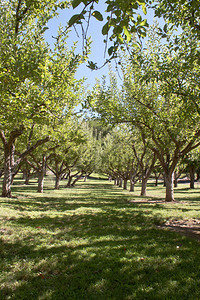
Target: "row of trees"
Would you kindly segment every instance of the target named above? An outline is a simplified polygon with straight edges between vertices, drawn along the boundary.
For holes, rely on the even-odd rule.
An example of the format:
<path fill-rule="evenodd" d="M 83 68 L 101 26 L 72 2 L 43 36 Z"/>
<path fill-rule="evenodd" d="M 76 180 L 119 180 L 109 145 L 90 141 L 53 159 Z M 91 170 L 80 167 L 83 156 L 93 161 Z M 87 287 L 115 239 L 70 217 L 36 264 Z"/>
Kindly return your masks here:
<path fill-rule="evenodd" d="M 86 56 L 74 54 L 76 45 L 69 49 L 67 46 L 67 33 L 63 34 L 57 39 L 55 39 L 54 47 L 50 47 L 45 40 L 44 34 L 47 29 L 47 24 L 50 19 L 56 16 L 58 7 L 57 1 L 32 1 L 12 0 L 10 1 L 2 1 L 0 5 L 0 76 L 0 96 L 1 100 L 0 111 L 0 136 L 2 147 L 4 164 L 3 171 L 4 177 L 2 191 L 2 196 L 7 197 L 11 197 L 11 183 L 21 164 L 25 160 L 27 156 L 34 152 L 32 159 L 39 168 L 39 163 L 37 163 L 35 158 L 37 155 L 35 151 L 38 147 L 51 141 L 53 148 L 61 142 L 59 135 L 54 134 L 58 130 L 62 130 L 64 123 L 68 131 L 68 126 L 73 126 L 72 122 L 74 109 L 81 102 L 82 86 L 82 82 L 75 79 L 75 73 L 79 65 L 85 61 Z M 44 152 L 39 148 L 37 152 Z M 16 144 L 19 144 L 16 150 Z"/>
<path fill-rule="evenodd" d="M 132 187 L 138 175 L 130 166 L 133 153 L 140 168 L 141 181 L 146 182 L 157 159 L 165 175 L 166 187 L 166 201 L 173 201 L 173 176 L 179 162 L 200 145 L 199 108 L 199 15 L 196 1 L 163 1 L 159 4 L 153 1 L 134 1 L 115 0 L 106 2 L 107 12 L 111 14 L 102 30 L 103 35 L 109 37 L 115 43 L 109 50 L 109 55 L 114 58 L 121 55 L 120 62 L 122 77 L 122 88 L 118 85 L 114 74 L 110 74 L 110 86 L 98 83 L 87 98 L 86 104 L 103 120 L 113 127 L 124 122 L 131 132 L 132 143 L 129 138 L 121 149 L 120 162 L 124 169 L 122 178 L 126 181 L 128 177 L 125 173 L 129 172 Z M 75 79 L 75 73 L 80 64 L 85 62 L 88 57 L 89 45 L 86 39 L 83 54 L 75 54 L 76 45 L 69 49 L 67 45 L 67 31 L 60 28 L 53 47 L 49 46 L 43 37 L 49 20 L 58 14 L 58 9 L 68 7 L 68 1 L 39 1 L 9 0 L 0 3 L 0 41 L 0 94 L 1 98 L 0 115 L 0 135 L 4 164 L 2 172 L 4 176 L 2 191 L 3 197 L 11 197 L 11 186 L 13 178 L 23 164 L 32 168 L 40 174 L 38 191 L 42 189 L 44 171 L 46 164 L 56 176 L 56 186 L 67 171 L 70 179 L 69 167 L 75 164 L 78 171 L 78 164 L 97 164 L 95 160 L 91 163 L 91 156 L 89 142 L 83 142 L 85 136 L 75 113 L 76 106 L 81 103 L 84 95 L 83 82 Z M 145 13 L 148 6 L 154 7 L 155 13 L 163 16 L 170 24 L 182 26 L 181 35 L 174 35 L 173 30 L 156 26 L 148 32 L 148 42 L 145 49 L 136 37 L 137 33 L 141 37 L 146 35 L 146 22 L 139 17 L 135 20 L 132 15 L 140 5 Z M 84 7 L 80 14 L 73 16 L 68 25 L 80 24 L 84 30 L 83 21 L 89 22 L 90 18 L 86 18 L 87 12 L 101 22 L 102 15 L 95 7 L 99 1 L 85 1 L 73 0 L 72 5 L 75 9 L 82 3 Z M 149 171 L 146 174 L 146 167 L 141 162 L 138 151 L 141 147 L 142 156 L 147 157 Z M 118 46 L 125 42 L 127 51 L 117 53 Z M 140 136 L 141 143 L 135 142 L 134 136 Z M 109 154 L 115 157 L 116 148 Z M 102 159 L 108 159 L 103 150 Z M 112 27 L 114 33 L 109 36 Z M 96 154 L 102 152 L 100 147 Z M 130 159 L 124 153 L 129 153 Z M 174 19 L 171 17 L 174 10 Z"/>
<path fill-rule="evenodd" d="M 194 39 L 193 33 L 186 27 L 179 36 L 173 34 L 173 32 L 166 32 L 165 44 L 160 35 L 158 26 L 154 24 L 154 27 L 149 31 L 146 49 L 136 48 L 135 44 L 129 47 L 127 55 L 124 51 L 121 56 L 122 86 L 120 89 L 116 80 L 116 76 L 112 73 L 109 86 L 98 83 L 88 98 L 89 105 L 95 112 L 99 114 L 99 117 L 110 124 L 116 124 L 125 123 L 132 127 L 132 135 L 135 136 L 136 131 L 145 146 L 151 151 L 151 161 L 157 159 L 162 168 L 165 177 L 166 189 L 166 201 L 174 201 L 173 188 L 174 173 L 178 164 L 189 153 L 200 146 L 200 107 L 199 96 L 200 88 L 198 79 L 200 74 L 199 61 L 199 41 Z"/>
<path fill-rule="evenodd" d="M 130 184 L 130 191 L 134 191 L 135 184 L 139 181 L 141 182 L 141 196 L 145 196 L 147 192 L 147 183 L 149 179 L 154 180 L 157 187 L 158 183 L 158 179 L 161 179 L 166 185 L 165 174 L 159 160 L 156 155 L 149 146 L 148 141 L 140 133 L 138 129 L 126 125 L 122 125 L 115 128 L 111 131 L 109 133 L 104 140 L 101 155 L 101 161 L 100 170 L 106 174 L 116 182 L 114 183 L 126 189 L 127 189 L 127 180 Z M 190 178 L 190 187 L 194 189 L 194 181 L 199 179 L 199 172 L 200 158 L 198 150 L 193 150 L 192 152 L 178 162 L 174 171 L 173 183 L 176 188 L 180 177 L 184 177 Z"/>

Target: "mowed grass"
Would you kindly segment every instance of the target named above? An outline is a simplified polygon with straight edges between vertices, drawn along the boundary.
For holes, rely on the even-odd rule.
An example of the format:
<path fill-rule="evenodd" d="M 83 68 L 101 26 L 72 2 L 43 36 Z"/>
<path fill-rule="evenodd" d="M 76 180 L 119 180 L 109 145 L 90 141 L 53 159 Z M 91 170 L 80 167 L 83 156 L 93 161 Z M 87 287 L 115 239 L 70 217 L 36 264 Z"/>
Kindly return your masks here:
<path fill-rule="evenodd" d="M 164 199 L 164 189 L 161 184 L 157 188 L 150 183 L 148 187 L 148 197 L 144 198 L 139 197 L 139 185 L 134 193 L 124 191 L 105 180 L 89 180 L 85 182 L 79 182 L 76 187 L 70 189 L 64 188 L 64 182 L 59 191 L 53 189 L 53 183 L 52 178 L 46 178 L 44 194 L 36 193 L 36 181 L 32 180 L 30 186 L 24 186 L 22 180 L 16 180 L 13 189 L 13 195 L 18 197 L 13 199 L 0 198 L 0 299 L 69 299 L 86 300 L 101 299 L 105 300 L 116 299 L 200 299 L 200 243 L 193 239 L 157 226 L 169 219 L 186 219 L 195 218 L 200 219 L 200 189 L 189 190 L 188 185 L 180 185 L 175 191 L 177 203 L 141 203 L 137 200 L 146 199 Z"/>

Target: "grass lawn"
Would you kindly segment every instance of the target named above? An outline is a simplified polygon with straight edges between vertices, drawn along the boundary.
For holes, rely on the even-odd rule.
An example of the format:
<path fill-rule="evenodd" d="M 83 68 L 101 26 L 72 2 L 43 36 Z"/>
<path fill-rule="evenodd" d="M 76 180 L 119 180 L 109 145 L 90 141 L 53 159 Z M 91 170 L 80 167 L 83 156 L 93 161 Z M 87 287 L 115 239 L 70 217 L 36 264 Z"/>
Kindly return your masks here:
<path fill-rule="evenodd" d="M 54 183 L 51 178 L 47 178 L 44 193 L 39 195 L 36 191 L 36 181 L 32 180 L 29 186 L 22 185 L 22 180 L 17 179 L 13 187 L 13 195 L 18 197 L 13 199 L 0 198 L 0 299 L 39 299 L 96 300 L 164 299 L 200 299 L 200 245 L 198 241 L 167 229 L 161 229 L 156 226 L 170 219 L 188 219 L 195 218 L 200 219 L 200 189 L 189 190 L 187 185 L 181 184 L 175 191 L 176 203 L 142 203 L 139 194 L 139 185 L 134 193 L 124 191 L 105 180 L 91 179 L 86 182 L 79 182 L 76 187 L 67 190 L 63 185 L 59 191 L 53 189 Z M 161 185 L 157 188 L 150 184 L 148 188 L 149 199 L 164 199 L 164 189 Z"/>

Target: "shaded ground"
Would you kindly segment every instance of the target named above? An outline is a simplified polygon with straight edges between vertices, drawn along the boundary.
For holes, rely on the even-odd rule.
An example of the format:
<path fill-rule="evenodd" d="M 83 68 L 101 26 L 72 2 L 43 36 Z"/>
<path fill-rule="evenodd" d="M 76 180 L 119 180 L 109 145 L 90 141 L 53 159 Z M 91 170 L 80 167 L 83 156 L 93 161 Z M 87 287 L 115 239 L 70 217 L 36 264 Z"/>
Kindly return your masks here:
<path fill-rule="evenodd" d="M 196 240 L 200 241 L 200 220 L 196 219 L 190 219 L 186 220 L 169 220 L 163 225 L 158 227 L 162 228 L 167 228 L 173 231 L 178 232 L 187 236 L 189 236 L 196 239 Z"/>
<path fill-rule="evenodd" d="M 191 219 L 186 219 L 182 220 L 172 219 L 163 224 L 158 226 L 158 228 L 165 229 L 165 228 L 170 230 L 173 231 L 178 232 L 184 235 L 194 238 L 199 241 L 200 241 L 200 220 L 198 219 L 193 218 Z M 139 204 L 143 203 L 144 204 L 166 204 L 165 200 L 163 199 L 158 199 L 160 200 L 154 199 L 139 199 L 136 201 L 129 201 L 132 203 Z M 175 201 L 172 203 L 181 203 L 181 201 Z"/>

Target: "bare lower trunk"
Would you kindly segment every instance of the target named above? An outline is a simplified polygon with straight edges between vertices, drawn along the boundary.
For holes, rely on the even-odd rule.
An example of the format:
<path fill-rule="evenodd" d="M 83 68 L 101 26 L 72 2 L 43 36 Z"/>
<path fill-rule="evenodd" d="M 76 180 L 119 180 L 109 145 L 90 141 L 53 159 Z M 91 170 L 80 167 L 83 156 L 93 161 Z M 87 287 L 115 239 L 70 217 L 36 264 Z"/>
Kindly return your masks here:
<path fill-rule="evenodd" d="M 178 187 L 178 176 L 177 172 L 174 172 L 174 187 Z"/>
<path fill-rule="evenodd" d="M 12 153 L 12 148 L 9 147 L 8 148 L 6 144 L 4 147 L 4 176 L 2 188 L 2 197 L 6 197 L 10 198 L 12 197 L 11 193 L 12 177 L 12 160 L 13 162 Z"/>
<path fill-rule="evenodd" d="M 30 172 L 31 174 L 30 170 L 24 170 L 23 174 L 24 180 L 25 178 L 24 184 L 27 185 L 29 184 L 30 178 Z"/>
<path fill-rule="evenodd" d="M 69 174 L 68 175 L 68 181 L 66 187 L 71 187 L 71 185 L 73 177 Z"/>
<path fill-rule="evenodd" d="M 2 190 L 2 197 L 9 197 L 10 199 L 11 195 L 11 191 L 12 175 L 10 159 L 10 155 L 8 153 L 5 157 L 4 168 L 4 176 Z"/>
<path fill-rule="evenodd" d="M 122 187 L 123 181 L 121 177 L 119 180 L 119 187 Z"/>
<path fill-rule="evenodd" d="M 42 193 L 43 193 L 44 179 L 45 172 L 41 171 L 40 171 L 38 175 L 38 187 L 37 192 Z"/>
<path fill-rule="evenodd" d="M 125 189 L 126 191 L 127 187 L 127 179 L 124 179 L 123 185 L 123 189 Z"/>
<path fill-rule="evenodd" d="M 60 176 L 58 175 L 56 175 L 55 182 L 55 189 L 59 189 L 60 185 Z"/>
<path fill-rule="evenodd" d="M 165 174 L 166 191 L 166 196 L 165 201 L 168 202 L 174 201 L 174 194 L 173 185 L 174 177 L 174 173 L 171 174 L 170 172 L 169 174 Z"/>
<path fill-rule="evenodd" d="M 193 189 L 194 189 L 195 175 L 195 167 L 194 166 L 190 166 L 190 171 L 189 169 L 190 173 L 190 188 Z"/>
<path fill-rule="evenodd" d="M 134 192 L 134 187 L 135 185 L 133 181 L 131 179 L 130 182 L 130 192 Z"/>
<path fill-rule="evenodd" d="M 142 177 L 142 181 L 141 192 L 141 196 L 146 196 L 147 182 L 149 180 L 144 177 Z"/>
<path fill-rule="evenodd" d="M 41 168 L 39 171 L 38 176 L 38 187 L 37 191 L 40 193 L 43 193 L 44 179 L 44 178 L 46 171 L 46 158 L 47 157 L 43 156 Z"/>

